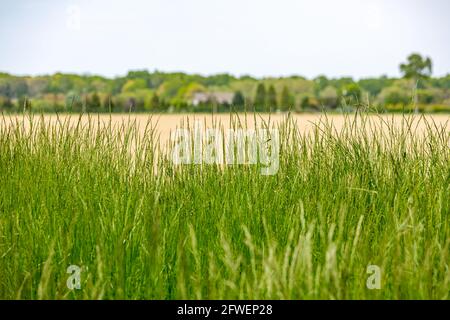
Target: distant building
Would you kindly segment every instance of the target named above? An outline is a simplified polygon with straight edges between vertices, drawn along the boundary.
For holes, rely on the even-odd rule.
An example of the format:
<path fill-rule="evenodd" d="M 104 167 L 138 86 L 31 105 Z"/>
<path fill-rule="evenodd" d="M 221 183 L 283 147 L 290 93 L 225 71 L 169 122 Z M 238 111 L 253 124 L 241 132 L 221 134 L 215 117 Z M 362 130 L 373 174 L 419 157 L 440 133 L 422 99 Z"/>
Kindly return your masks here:
<path fill-rule="evenodd" d="M 228 104 L 232 104 L 233 99 L 234 95 L 233 93 L 225 92 L 210 92 L 212 93 L 196 92 L 198 93 L 194 93 L 191 103 L 195 106 L 196 106 L 203 103 L 207 103 Z"/>

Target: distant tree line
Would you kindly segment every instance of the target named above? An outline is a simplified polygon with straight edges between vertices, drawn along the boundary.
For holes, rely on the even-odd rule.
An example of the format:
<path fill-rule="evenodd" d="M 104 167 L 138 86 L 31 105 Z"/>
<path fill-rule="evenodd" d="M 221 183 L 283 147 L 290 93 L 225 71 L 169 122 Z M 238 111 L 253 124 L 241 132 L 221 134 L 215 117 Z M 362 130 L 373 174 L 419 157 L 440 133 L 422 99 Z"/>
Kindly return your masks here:
<path fill-rule="evenodd" d="M 367 107 L 389 112 L 407 110 L 439 112 L 450 112 L 450 75 L 438 78 L 432 78 L 432 60 L 413 53 L 400 67 L 403 78 L 392 78 L 385 76 L 356 80 L 350 77 L 335 78 L 331 79 L 323 75 L 312 79 L 297 76 L 257 79 L 250 76 L 237 77 L 227 74 L 205 76 L 193 74 L 138 71 L 131 71 L 125 76 L 112 79 L 99 76 L 57 73 L 53 75 L 33 76 L 16 76 L 0 72 L 0 111 L 5 112 L 20 112 L 24 110 L 42 112 L 164 112 L 253 111 L 263 112 L 292 111 L 296 112 L 343 109 L 353 110 L 362 107 Z M 217 94 L 218 99 L 196 102 L 196 97 L 201 93 L 212 95 Z M 224 99 L 225 95 L 233 97 Z"/>

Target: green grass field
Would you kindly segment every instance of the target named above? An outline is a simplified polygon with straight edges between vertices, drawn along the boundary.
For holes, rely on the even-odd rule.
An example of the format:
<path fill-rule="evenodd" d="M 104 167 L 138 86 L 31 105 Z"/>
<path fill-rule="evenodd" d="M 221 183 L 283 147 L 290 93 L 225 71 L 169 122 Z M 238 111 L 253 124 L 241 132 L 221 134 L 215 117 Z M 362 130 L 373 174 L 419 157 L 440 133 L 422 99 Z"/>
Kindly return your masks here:
<path fill-rule="evenodd" d="M 281 146 L 279 172 L 272 176 L 261 175 L 259 165 L 218 166 L 214 165 L 174 165 L 168 157 L 170 146 L 157 148 L 157 133 L 149 122 L 146 135 L 140 135 L 137 126 L 131 122 L 120 127 L 96 125 L 96 118 L 72 125 L 62 120 L 56 125 L 47 125 L 36 116 L 25 126 L 4 117 L 0 129 L 0 299 L 333 299 L 449 299 L 450 277 L 449 267 L 450 239 L 450 142 L 448 126 L 437 125 L 427 119 L 407 116 L 398 124 L 383 121 L 371 122 L 368 115 L 347 115 L 344 129 L 336 130 L 324 119 L 313 132 L 302 134 L 290 118 L 279 125 Z M 70 290 L 66 284 L 69 265 L 81 266 L 81 289 Z M 381 289 L 369 289 L 366 285 L 369 264 L 381 267 Z M 416 124 L 425 121 L 426 132 L 416 133 Z M 234 126 L 240 126 L 235 117 Z"/>

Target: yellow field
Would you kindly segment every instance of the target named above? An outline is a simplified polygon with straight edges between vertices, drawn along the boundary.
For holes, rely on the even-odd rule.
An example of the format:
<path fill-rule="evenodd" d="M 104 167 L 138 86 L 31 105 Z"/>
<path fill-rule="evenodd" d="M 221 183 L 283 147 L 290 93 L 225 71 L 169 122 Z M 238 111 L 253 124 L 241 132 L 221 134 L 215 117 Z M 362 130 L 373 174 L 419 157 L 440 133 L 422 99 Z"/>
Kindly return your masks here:
<path fill-rule="evenodd" d="M 111 121 L 112 125 L 119 128 L 121 124 L 129 124 L 130 122 L 135 122 L 140 132 L 144 133 L 146 128 L 154 128 L 160 139 L 160 142 L 164 145 L 170 137 L 170 133 L 178 127 L 182 127 L 188 124 L 192 126 L 195 121 L 201 121 L 204 129 L 210 127 L 217 125 L 226 129 L 231 127 L 229 114 L 152 114 L 114 114 L 112 115 L 85 115 L 81 116 L 81 124 L 87 124 L 89 118 L 96 120 L 90 123 L 103 124 L 107 124 Z M 325 122 L 331 123 L 337 132 L 345 125 L 345 116 L 336 114 L 294 114 L 292 116 L 298 127 L 301 133 L 309 133 L 317 124 Z M 450 129 L 450 115 L 444 114 L 437 114 L 433 115 L 417 115 L 405 116 L 413 118 L 411 132 L 420 134 L 426 130 L 427 123 L 437 127 L 445 127 L 448 132 Z M 254 127 L 255 121 L 259 125 L 264 122 L 276 125 L 286 118 L 287 114 L 274 114 L 270 115 L 264 114 L 238 114 L 238 118 L 245 128 L 245 123 L 250 128 Z M 367 120 L 372 123 L 375 127 L 383 122 L 400 126 L 405 124 L 403 115 L 394 115 L 379 115 L 367 116 Z M 61 115 L 49 114 L 43 116 L 45 122 L 54 124 L 63 123 L 68 121 L 73 125 L 77 124 L 80 118 L 78 115 Z M 0 122 L 0 126 L 8 126 L 14 123 L 18 122 L 26 128 L 31 124 L 27 116 L 19 115 L 3 116 Z M 35 124 L 42 116 L 34 116 Z M 362 123 L 359 117 L 357 123 Z M 355 115 L 349 115 L 350 119 Z"/>

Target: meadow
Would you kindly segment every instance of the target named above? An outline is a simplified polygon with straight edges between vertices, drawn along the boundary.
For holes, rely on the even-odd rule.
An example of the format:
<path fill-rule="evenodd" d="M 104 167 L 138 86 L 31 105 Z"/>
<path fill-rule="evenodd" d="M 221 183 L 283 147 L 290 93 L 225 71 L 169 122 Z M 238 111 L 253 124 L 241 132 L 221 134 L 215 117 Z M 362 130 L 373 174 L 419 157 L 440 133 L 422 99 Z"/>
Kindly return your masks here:
<path fill-rule="evenodd" d="M 0 299 L 449 299 L 450 283 L 450 141 L 448 116 L 390 115 L 357 114 L 312 116 L 236 114 L 202 119 L 206 125 L 219 128 L 264 127 L 277 128 L 280 133 L 279 171 L 273 176 L 260 175 L 260 165 L 173 164 L 170 155 L 173 145 L 168 136 L 175 127 L 192 127 L 193 118 L 182 116 L 75 116 L 4 115 L 0 120 Z M 367 288 L 368 266 L 376 265 L 381 269 L 380 289 Z M 69 289 L 67 268 L 73 264 L 81 268 L 80 289 Z"/>

